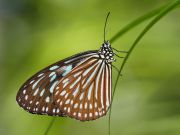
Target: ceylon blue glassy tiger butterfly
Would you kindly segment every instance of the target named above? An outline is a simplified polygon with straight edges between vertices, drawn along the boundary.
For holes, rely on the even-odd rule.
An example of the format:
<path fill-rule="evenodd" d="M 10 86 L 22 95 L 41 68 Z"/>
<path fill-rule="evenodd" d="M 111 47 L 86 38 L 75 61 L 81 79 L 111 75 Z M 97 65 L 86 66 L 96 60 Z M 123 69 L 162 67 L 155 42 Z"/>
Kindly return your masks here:
<path fill-rule="evenodd" d="M 34 75 L 23 84 L 16 96 L 16 100 L 20 107 L 31 113 L 36 114 L 43 114 L 53 116 L 68 116 L 76 119 L 81 121 L 85 121 L 94 120 L 106 115 L 111 104 L 112 94 L 112 62 L 116 61 L 113 57 L 114 55 L 118 56 L 113 52 L 114 48 L 111 47 L 109 41 L 105 41 L 105 31 L 107 20 L 109 13 L 107 14 L 104 30 L 104 42 L 99 50 L 88 51 L 74 55 L 70 57 L 55 63 L 43 69 Z"/>

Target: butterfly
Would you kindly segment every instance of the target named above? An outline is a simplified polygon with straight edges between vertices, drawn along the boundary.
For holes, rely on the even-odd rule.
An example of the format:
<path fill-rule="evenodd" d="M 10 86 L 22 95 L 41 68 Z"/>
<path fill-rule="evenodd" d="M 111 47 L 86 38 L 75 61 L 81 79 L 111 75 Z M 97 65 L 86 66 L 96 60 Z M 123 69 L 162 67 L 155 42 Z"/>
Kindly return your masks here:
<path fill-rule="evenodd" d="M 43 114 L 53 116 L 68 116 L 76 119 L 81 121 L 85 121 L 94 120 L 99 118 L 105 115 L 110 107 L 112 98 L 112 62 L 115 61 L 113 49 L 109 41 L 105 41 L 102 45 L 99 50 L 88 51 L 74 55 L 70 57 L 55 63 L 43 69 L 34 75 L 23 84 L 17 94 L 16 100 L 20 107 L 31 113 L 36 114 Z"/>

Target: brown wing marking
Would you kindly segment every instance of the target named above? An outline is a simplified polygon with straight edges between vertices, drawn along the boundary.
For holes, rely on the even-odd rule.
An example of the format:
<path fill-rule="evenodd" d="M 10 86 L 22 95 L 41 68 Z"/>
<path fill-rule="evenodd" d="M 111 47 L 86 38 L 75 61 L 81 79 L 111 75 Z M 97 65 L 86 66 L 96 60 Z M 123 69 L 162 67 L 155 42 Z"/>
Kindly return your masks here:
<path fill-rule="evenodd" d="M 60 84 L 59 83 L 54 92 L 54 100 L 57 105 L 62 111 L 64 114 L 70 117 L 83 121 L 92 120 L 96 119 L 105 115 L 109 107 L 106 101 L 109 96 L 111 84 L 109 83 L 111 79 L 109 74 L 111 73 L 111 69 L 109 67 L 104 61 L 96 59 L 91 59 L 83 63 L 72 70 L 68 75 L 64 77 Z M 109 97 L 108 100 L 110 102 Z"/>

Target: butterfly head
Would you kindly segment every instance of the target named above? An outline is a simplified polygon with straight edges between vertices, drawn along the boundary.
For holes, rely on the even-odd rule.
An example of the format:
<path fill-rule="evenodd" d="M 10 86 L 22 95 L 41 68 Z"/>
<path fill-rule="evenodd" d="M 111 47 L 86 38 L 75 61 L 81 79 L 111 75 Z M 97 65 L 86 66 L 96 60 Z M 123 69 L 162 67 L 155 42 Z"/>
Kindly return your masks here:
<path fill-rule="evenodd" d="M 100 58 L 104 60 L 108 63 L 114 62 L 116 60 L 113 58 L 114 54 L 109 41 L 105 41 L 102 45 L 99 51 L 98 51 Z"/>

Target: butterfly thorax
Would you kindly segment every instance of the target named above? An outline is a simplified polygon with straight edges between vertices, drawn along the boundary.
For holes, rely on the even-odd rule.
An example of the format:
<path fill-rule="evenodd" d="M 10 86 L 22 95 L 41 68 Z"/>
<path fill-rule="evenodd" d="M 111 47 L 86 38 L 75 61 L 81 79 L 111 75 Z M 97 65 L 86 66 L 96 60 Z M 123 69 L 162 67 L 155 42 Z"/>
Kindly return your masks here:
<path fill-rule="evenodd" d="M 110 44 L 109 41 L 105 41 L 102 45 L 98 52 L 99 55 L 101 59 L 105 60 L 107 63 L 110 63 L 115 61 L 114 57 L 113 59 L 114 54 Z"/>

